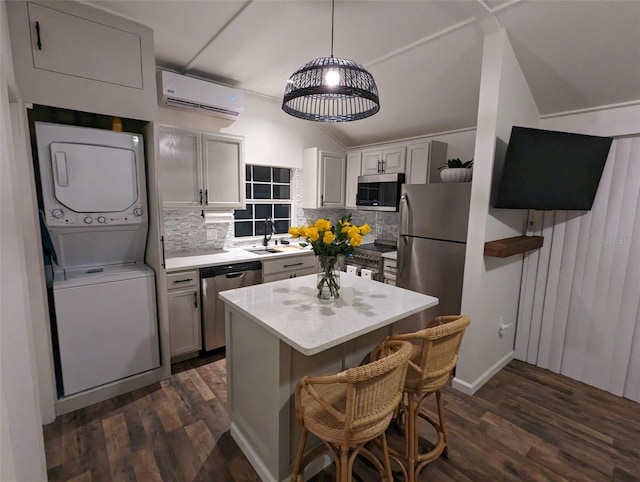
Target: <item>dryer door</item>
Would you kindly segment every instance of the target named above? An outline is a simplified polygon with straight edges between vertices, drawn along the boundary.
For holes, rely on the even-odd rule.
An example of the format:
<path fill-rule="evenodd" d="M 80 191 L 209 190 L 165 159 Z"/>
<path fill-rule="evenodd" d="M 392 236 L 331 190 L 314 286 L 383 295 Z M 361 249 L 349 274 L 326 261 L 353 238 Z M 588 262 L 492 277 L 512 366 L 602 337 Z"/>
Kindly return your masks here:
<path fill-rule="evenodd" d="M 131 150 L 86 144 L 58 143 L 51 143 L 51 157 L 55 196 L 58 201 L 73 211 L 87 213 L 121 212 L 132 206 L 138 198 L 135 152 Z"/>

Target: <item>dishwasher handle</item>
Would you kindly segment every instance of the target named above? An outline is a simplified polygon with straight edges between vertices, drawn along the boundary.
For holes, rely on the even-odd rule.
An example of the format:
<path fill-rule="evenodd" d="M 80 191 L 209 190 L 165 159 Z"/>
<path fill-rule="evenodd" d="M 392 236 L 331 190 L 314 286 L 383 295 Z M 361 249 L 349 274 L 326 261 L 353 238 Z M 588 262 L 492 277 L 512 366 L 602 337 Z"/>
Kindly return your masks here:
<path fill-rule="evenodd" d="M 242 271 L 244 272 L 237 272 L 231 273 L 224 275 L 225 277 L 229 279 L 233 278 L 244 277 L 246 273 L 246 271 Z"/>

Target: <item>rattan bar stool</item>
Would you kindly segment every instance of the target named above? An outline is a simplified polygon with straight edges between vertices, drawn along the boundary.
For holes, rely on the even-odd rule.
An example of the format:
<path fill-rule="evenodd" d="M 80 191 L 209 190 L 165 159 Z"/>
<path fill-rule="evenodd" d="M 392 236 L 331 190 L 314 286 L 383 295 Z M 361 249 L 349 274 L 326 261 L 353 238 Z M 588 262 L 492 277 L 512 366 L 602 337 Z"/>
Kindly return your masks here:
<path fill-rule="evenodd" d="M 392 480 L 390 462 L 385 432 L 402 398 L 407 363 L 413 346 L 408 342 L 389 341 L 383 343 L 379 350 L 381 354 L 376 361 L 334 374 L 319 376 L 307 376 L 300 380 L 296 388 L 295 396 L 296 420 L 303 430 L 291 478 L 292 482 L 303 482 L 304 469 L 308 463 L 321 453 L 328 451 L 336 465 L 337 482 L 351 482 L 353 464 L 356 456 L 362 455 L 369 459 L 387 482 Z M 383 463 L 364 445 L 375 439 L 379 439 L 382 449 Z M 324 442 L 312 449 L 305 456 L 304 452 L 309 431 Z"/>
<path fill-rule="evenodd" d="M 410 482 L 414 482 L 423 467 L 437 458 L 443 453 L 447 456 L 448 452 L 445 420 L 442 401 L 441 388 L 447 383 L 452 372 L 457 363 L 458 355 L 464 332 L 470 323 L 469 317 L 463 315 L 439 316 L 428 324 L 427 328 L 414 333 L 391 336 L 389 340 L 412 341 L 412 352 L 408 364 L 404 390 L 404 396 L 400 406 L 398 419 L 404 418 L 404 427 L 405 449 L 403 455 L 390 449 L 392 456 L 406 464 L 406 479 Z M 419 453 L 418 418 L 422 418 L 434 427 L 438 438 L 433 449 L 426 453 Z M 429 396 L 435 392 L 438 416 L 437 420 L 423 412 L 422 409 Z M 379 348 L 372 353 L 372 358 L 377 359 Z"/>

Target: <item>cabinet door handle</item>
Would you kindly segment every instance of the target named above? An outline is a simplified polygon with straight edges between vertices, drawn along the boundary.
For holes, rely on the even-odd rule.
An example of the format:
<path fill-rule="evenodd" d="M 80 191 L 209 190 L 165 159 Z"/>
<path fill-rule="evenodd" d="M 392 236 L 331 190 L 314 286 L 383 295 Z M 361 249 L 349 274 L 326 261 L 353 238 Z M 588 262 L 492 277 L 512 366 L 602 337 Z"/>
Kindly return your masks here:
<path fill-rule="evenodd" d="M 174 279 L 173 284 L 183 283 L 193 281 L 193 278 L 186 278 L 188 279 L 175 280 Z"/>
<path fill-rule="evenodd" d="M 321 194 L 321 206 L 324 206 L 324 196 L 325 195 Z"/>
<path fill-rule="evenodd" d="M 40 26 L 38 21 L 36 21 L 35 24 L 36 34 L 37 40 L 36 45 L 37 43 L 38 50 L 42 50 L 41 35 L 40 30 Z"/>
<path fill-rule="evenodd" d="M 385 165 L 384 167 L 385 162 L 384 159 L 380 161 L 381 167 L 381 168 L 380 172 L 383 173 L 385 172 Z"/>
<path fill-rule="evenodd" d="M 303 265 L 305 263 L 301 262 L 297 262 L 299 263 L 287 264 L 283 265 L 284 268 L 292 267 L 297 266 Z"/>
<path fill-rule="evenodd" d="M 202 205 L 203 203 L 203 191 L 201 188 L 199 191 L 199 204 Z"/>
<path fill-rule="evenodd" d="M 205 205 L 208 205 L 208 189 L 206 189 L 205 192 Z"/>
<path fill-rule="evenodd" d="M 165 268 L 165 249 L 164 236 L 161 236 L 160 242 L 161 240 L 162 258 L 162 268 Z"/>
<path fill-rule="evenodd" d="M 194 305 L 196 309 L 198 306 L 198 300 L 197 291 L 194 291 Z"/>

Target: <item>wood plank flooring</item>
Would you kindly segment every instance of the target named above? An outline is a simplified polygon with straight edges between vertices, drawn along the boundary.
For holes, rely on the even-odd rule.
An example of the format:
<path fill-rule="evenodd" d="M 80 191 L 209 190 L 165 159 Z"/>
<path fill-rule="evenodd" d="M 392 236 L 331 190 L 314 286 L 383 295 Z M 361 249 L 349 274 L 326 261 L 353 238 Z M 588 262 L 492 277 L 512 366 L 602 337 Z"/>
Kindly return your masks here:
<path fill-rule="evenodd" d="M 640 481 L 640 405 L 556 374 L 515 360 L 471 398 L 447 387 L 444 394 L 450 444 L 449 459 L 441 458 L 426 467 L 420 474 L 419 481 L 561 481 Z M 55 422 L 44 427 L 45 445 L 49 480 L 81 482 L 98 481 L 188 481 L 241 482 L 260 481 L 258 476 L 230 436 L 226 396 L 225 360 L 220 354 L 175 364 L 171 379 L 56 418 Z M 378 480 L 367 464 L 361 463 L 356 468 L 355 481 Z M 336 477 L 330 466 L 315 477 L 313 482 L 328 482 Z M 392 433 L 392 443 L 401 442 L 399 434 Z"/>

